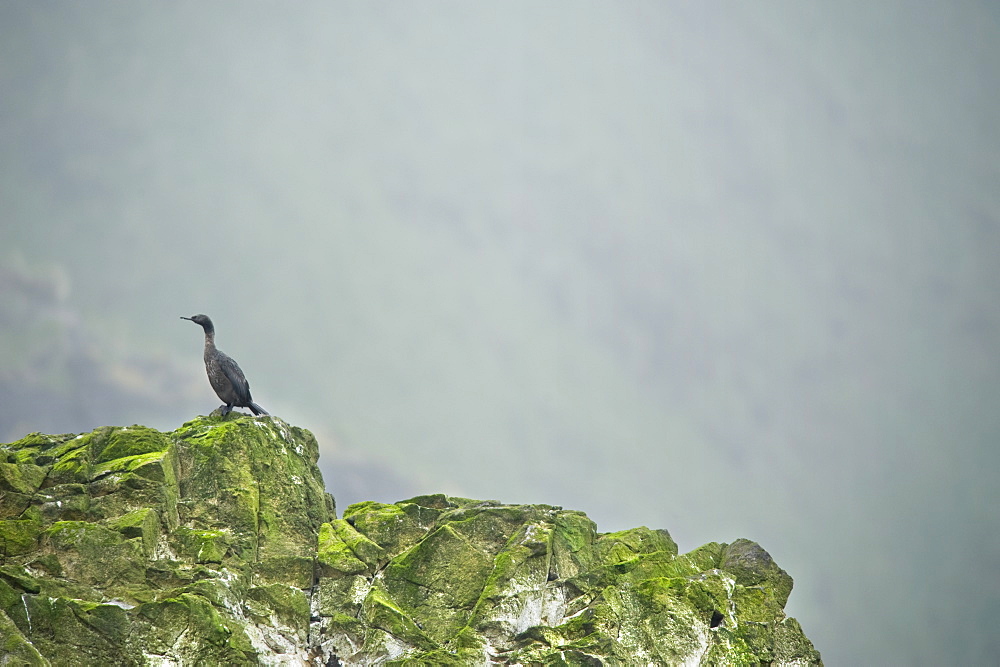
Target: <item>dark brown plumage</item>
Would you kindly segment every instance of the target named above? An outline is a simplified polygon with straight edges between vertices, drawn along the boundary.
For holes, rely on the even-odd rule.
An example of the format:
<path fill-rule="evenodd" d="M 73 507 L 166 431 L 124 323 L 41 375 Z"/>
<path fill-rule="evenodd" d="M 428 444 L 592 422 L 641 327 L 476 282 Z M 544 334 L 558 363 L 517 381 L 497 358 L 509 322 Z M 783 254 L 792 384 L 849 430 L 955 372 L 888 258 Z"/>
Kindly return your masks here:
<path fill-rule="evenodd" d="M 190 317 L 180 317 L 200 325 L 205 333 L 204 360 L 209 380 L 218 397 L 226 403 L 222 408 L 222 416 L 226 415 L 235 407 L 249 408 L 255 415 L 268 414 L 265 410 L 252 401 L 248 382 L 235 360 L 216 348 L 214 340 L 215 330 L 211 320 L 207 315 L 200 314 Z"/>

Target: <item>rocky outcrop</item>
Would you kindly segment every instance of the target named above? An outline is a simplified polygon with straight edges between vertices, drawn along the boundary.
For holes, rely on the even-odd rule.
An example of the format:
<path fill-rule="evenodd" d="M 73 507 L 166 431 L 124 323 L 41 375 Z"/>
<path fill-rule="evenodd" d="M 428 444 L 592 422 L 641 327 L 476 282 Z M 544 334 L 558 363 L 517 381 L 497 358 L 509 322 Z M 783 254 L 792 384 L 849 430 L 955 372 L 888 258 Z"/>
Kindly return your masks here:
<path fill-rule="evenodd" d="M 0 664 L 114 664 L 118 665 L 259 664 L 365 665 L 410 662 L 437 664 L 819 664 L 819 656 L 796 622 L 782 612 L 793 582 L 755 542 L 711 543 L 682 556 L 667 532 L 640 528 L 602 535 L 583 513 L 542 505 L 512 505 L 433 495 L 390 504 L 367 502 L 349 506 L 339 520 L 316 465 L 319 450 L 312 434 L 275 418 L 234 415 L 193 420 L 170 434 L 142 427 L 104 428 L 82 435 L 31 435 L 0 450 Z"/>

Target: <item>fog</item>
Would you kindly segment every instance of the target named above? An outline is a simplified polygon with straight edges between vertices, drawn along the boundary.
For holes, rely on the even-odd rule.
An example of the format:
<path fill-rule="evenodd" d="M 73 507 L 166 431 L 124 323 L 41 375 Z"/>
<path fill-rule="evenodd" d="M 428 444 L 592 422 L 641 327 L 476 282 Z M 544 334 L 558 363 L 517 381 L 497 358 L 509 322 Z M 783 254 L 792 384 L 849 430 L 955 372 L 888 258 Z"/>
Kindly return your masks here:
<path fill-rule="evenodd" d="M 1000 654 L 1000 486 L 1000 302 L 1000 75 L 1000 12 L 993 4 L 818 3 L 131 3 L 3 2 L 0 19 L 0 439 L 139 422 L 168 431 L 218 406 L 201 365 L 201 331 L 178 317 L 207 312 L 216 323 L 218 346 L 239 361 L 261 406 L 318 436 L 325 482 L 340 508 L 367 498 L 390 502 L 430 492 L 580 508 L 605 532 L 640 525 L 668 529 L 684 552 L 710 541 L 757 540 L 796 580 L 788 609 L 830 664 L 989 664 Z"/>

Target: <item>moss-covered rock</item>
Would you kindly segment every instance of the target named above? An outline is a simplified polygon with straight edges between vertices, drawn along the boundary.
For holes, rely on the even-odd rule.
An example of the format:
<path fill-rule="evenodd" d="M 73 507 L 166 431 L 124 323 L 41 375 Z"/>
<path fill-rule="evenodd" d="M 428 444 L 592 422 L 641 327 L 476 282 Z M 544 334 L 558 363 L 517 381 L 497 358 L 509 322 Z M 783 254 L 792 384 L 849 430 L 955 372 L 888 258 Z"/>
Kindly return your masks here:
<path fill-rule="evenodd" d="M 512 506 L 427 495 L 392 505 L 365 502 L 346 508 L 345 517 L 354 529 L 380 547 L 377 560 L 387 564 L 372 573 L 331 527 L 324 527 L 319 549 L 327 552 L 328 569 L 320 581 L 321 648 L 348 664 L 702 664 L 820 664 L 819 655 L 783 609 L 791 580 L 756 543 L 711 544 L 681 556 L 667 531 L 640 528 L 602 535 L 584 514 L 549 506 Z"/>
<path fill-rule="evenodd" d="M 316 464 L 319 449 L 311 434 L 269 417 L 254 418 L 233 414 L 226 418 L 200 418 L 169 434 L 140 426 L 103 428 L 77 436 L 30 436 L 0 448 L 0 632 L 6 664 L 252 664 L 305 658 L 319 526 L 336 518 Z"/>
<path fill-rule="evenodd" d="M 747 540 L 709 544 L 683 555 L 666 531 L 642 527 L 603 535 L 583 513 L 545 505 L 512 505 L 435 494 L 393 503 L 364 502 L 349 506 L 339 520 L 317 469 L 318 445 L 310 433 L 268 416 L 233 415 L 195 419 L 170 434 L 139 426 L 102 428 L 83 435 L 32 435 L 0 448 L 0 653 L 3 664 L 237 665 L 512 664 L 819 664 L 819 657 L 795 620 L 783 614 L 793 581 L 760 546 Z"/>
<path fill-rule="evenodd" d="M 344 519 L 337 519 L 322 526 L 319 534 L 318 560 L 324 574 L 331 576 L 356 574 L 364 572 L 372 574 L 387 561 L 385 550 L 356 529 Z"/>
<path fill-rule="evenodd" d="M 141 538 L 144 555 L 148 558 L 153 554 L 161 532 L 161 526 L 158 514 L 154 509 L 147 507 L 132 511 L 108 522 L 109 527 L 119 532 L 126 538 Z"/>
<path fill-rule="evenodd" d="M 11 519 L 13 520 L 0 520 L 0 556 L 17 556 L 30 553 L 36 549 L 39 535 L 42 529 L 41 523 L 35 520 Z"/>

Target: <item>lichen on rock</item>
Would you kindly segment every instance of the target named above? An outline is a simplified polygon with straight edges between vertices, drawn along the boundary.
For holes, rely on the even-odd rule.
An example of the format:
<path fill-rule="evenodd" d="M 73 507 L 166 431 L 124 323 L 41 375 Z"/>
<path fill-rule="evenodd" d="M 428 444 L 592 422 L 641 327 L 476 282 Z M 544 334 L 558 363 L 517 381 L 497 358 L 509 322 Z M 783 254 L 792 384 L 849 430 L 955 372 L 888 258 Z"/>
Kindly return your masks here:
<path fill-rule="evenodd" d="M 757 543 L 709 544 L 683 555 L 667 532 L 642 527 L 603 535 L 584 513 L 545 505 L 516 505 L 431 494 L 391 504 L 364 501 L 348 507 L 338 519 L 317 467 L 318 445 L 310 433 L 268 416 L 201 417 L 168 434 L 143 427 L 105 427 L 84 435 L 33 435 L 0 447 L 0 653 L 7 664 L 119 664 L 123 665 L 264 664 L 363 665 L 392 664 L 820 664 L 820 657 L 795 621 L 783 612 L 793 581 Z"/>

